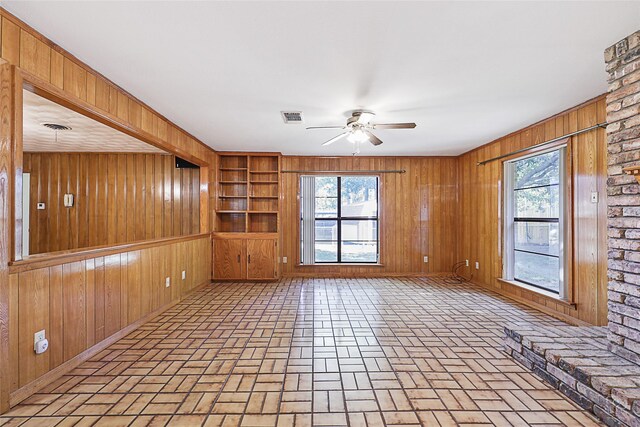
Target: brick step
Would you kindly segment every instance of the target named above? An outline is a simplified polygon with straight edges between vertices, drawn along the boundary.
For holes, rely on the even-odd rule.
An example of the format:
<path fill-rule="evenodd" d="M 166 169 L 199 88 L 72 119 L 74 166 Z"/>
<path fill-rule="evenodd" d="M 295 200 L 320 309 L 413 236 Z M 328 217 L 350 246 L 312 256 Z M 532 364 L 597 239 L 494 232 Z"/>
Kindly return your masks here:
<path fill-rule="evenodd" d="M 619 426 L 640 427 L 640 366 L 608 350 L 607 327 L 575 327 L 571 326 L 549 327 L 530 327 L 525 328 L 505 328 L 505 349 L 512 357 L 585 409 L 591 411 L 608 426 Z"/>

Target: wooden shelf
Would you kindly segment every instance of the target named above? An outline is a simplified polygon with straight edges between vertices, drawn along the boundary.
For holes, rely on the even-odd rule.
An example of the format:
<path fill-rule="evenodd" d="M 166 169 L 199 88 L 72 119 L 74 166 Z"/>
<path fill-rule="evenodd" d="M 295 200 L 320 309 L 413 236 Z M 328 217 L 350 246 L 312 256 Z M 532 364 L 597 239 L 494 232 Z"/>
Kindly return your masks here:
<path fill-rule="evenodd" d="M 227 233 L 277 233 L 279 228 L 279 182 L 280 156 L 274 153 L 260 153 L 224 152 L 219 154 L 217 181 L 221 185 L 216 203 L 216 232 Z"/>

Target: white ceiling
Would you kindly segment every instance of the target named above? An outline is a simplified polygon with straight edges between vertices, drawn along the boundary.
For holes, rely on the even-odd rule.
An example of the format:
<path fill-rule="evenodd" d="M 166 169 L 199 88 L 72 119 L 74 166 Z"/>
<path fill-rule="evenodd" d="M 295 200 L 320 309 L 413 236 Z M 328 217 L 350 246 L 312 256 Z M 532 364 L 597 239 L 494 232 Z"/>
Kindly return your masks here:
<path fill-rule="evenodd" d="M 140 2 L 68 1 L 1 1 L 7 9 L 216 150 L 277 150 L 287 154 L 350 155 L 352 145 L 344 141 L 322 148 L 321 143 L 337 133 L 330 130 L 305 131 L 304 126 L 283 124 L 280 110 L 303 110 L 306 125 L 343 125 L 350 110 L 361 107 L 377 112 L 377 122 L 416 121 L 417 129 L 377 131 L 385 145 L 363 147 L 362 155 L 456 155 L 605 92 L 603 49 L 638 29 L 640 2 L 592 1 L 512 2 L 276 2 L 144 1 Z"/>
<path fill-rule="evenodd" d="M 128 152 L 165 153 L 164 151 L 105 125 L 24 89 L 23 94 L 24 107 L 23 112 L 23 152 Z M 68 126 L 71 130 L 57 132 L 48 128 L 42 125 L 46 123 L 50 123 Z"/>

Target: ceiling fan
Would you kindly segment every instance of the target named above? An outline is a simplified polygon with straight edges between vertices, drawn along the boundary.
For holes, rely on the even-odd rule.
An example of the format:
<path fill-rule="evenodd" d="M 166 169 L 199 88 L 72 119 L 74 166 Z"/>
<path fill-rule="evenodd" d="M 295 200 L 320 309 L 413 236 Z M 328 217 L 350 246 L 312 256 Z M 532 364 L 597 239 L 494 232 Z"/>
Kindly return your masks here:
<path fill-rule="evenodd" d="M 371 131 L 378 129 L 412 129 L 416 127 L 416 123 L 400 123 L 374 124 L 370 123 L 375 114 L 369 111 L 354 111 L 345 126 L 315 126 L 305 128 L 307 129 L 343 129 L 346 131 L 321 144 L 324 146 L 329 145 L 345 137 L 351 142 L 357 145 L 364 142 L 368 141 L 376 147 L 384 142 L 374 135 Z"/>

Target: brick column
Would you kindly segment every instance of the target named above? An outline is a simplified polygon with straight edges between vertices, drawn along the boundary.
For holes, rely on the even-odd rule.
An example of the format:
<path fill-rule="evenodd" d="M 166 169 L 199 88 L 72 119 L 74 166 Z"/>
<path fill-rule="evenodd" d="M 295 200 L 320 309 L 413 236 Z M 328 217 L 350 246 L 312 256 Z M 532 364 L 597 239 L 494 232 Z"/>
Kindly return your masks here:
<path fill-rule="evenodd" d="M 622 168 L 640 164 L 640 30 L 608 48 L 605 52 L 606 69 L 609 74 L 609 86 L 607 98 L 608 179 L 607 183 L 608 195 L 608 270 L 609 344 L 611 351 L 636 363 L 640 363 L 640 186 L 633 176 L 624 174 Z"/>

